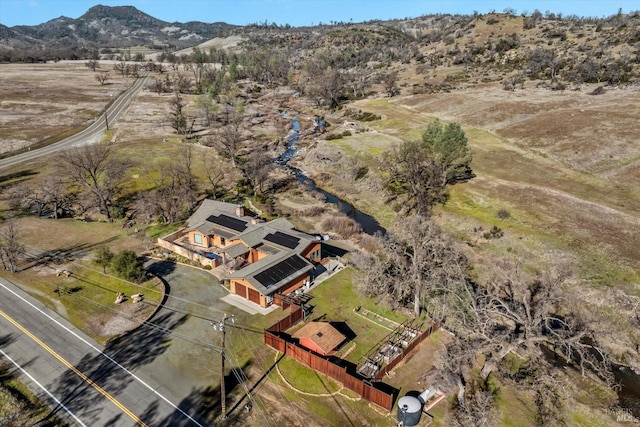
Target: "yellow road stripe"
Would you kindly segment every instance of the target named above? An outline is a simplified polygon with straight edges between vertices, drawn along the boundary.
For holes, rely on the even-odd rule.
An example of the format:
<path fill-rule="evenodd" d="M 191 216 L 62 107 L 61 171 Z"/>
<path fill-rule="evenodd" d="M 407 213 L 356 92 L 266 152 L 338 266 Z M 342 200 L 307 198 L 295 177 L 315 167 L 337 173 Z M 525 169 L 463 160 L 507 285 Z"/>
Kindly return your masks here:
<path fill-rule="evenodd" d="M 149 427 L 133 413 L 119 402 L 101 387 L 70 363 L 35 336 L 25 328 L 0 309 L 0 316 L 2 316 L 34 341 L 82 379 L 94 388 L 126 414 L 133 420 L 142 427 Z"/>

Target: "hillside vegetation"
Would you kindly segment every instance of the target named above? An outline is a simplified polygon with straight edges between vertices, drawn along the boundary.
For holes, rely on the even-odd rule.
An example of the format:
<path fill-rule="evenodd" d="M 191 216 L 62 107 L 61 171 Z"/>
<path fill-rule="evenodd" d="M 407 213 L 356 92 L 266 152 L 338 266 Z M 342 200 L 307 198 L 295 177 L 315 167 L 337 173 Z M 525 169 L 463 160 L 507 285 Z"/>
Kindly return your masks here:
<path fill-rule="evenodd" d="M 83 75 L 77 95 L 87 111 L 72 113 L 86 121 L 103 108 L 105 88 L 89 76 L 107 71 L 118 89 L 148 69 L 147 86 L 106 136 L 102 149 L 84 149 L 2 172 L 3 217 L 17 216 L 18 231 L 26 216 L 53 210 L 61 216 L 166 227 L 183 222 L 205 196 L 256 207 L 267 219 L 285 215 L 301 229 L 344 240 L 354 247 L 353 289 L 385 308 L 442 320 L 452 333 L 436 356 L 439 384 L 452 398 L 437 412 L 439 425 L 614 425 L 619 411 L 637 413 L 637 386 L 615 387 L 625 371 L 636 385 L 640 362 L 640 189 L 640 145 L 636 142 L 640 107 L 640 13 L 620 14 L 605 18 L 588 18 L 536 12 L 465 16 L 435 15 L 403 20 L 341 23 L 305 28 L 260 24 L 230 29 L 195 47 L 178 50 L 178 44 L 151 50 L 150 40 L 140 40 L 137 53 L 122 48 L 126 43 L 95 40 L 86 66 L 56 63 L 54 67 Z M 472 151 L 463 179 L 448 181 L 442 153 L 418 151 L 435 119 L 454 130 L 457 144 Z M 23 88 L 10 90 L 12 109 L 11 140 L 17 145 L 42 142 L 20 118 L 29 114 L 31 106 L 17 103 L 23 93 L 42 84 L 15 71 L 0 76 L 5 89 L 19 81 Z M 410 147 L 423 158 L 412 169 L 428 178 L 436 196 L 416 213 L 414 196 L 394 175 L 401 150 Z M 99 170 L 101 187 L 56 179 L 69 172 L 71 156 L 99 155 L 109 167 Z M 375 219 L 388 233 L 384 236 L 363 234 L 361 225 L 319 196 L 316 187 L 336 195 Z M 292 159 L 273 163 L 284 151 L 294 118 L 302 131 Z M 59 123 L 41 123 L 42 139 L 60 135 Z M 79 100 L 66 93 L 58 105 L 73 111 Z M 5 61 L 36 61 L 5 49 Z M 292 173 L 294 169 L 313 181 L 312 185 Z M 39 59 L 52 59 L 45 47 Z M 403 390 L 423 387 L 408 382 Z"/>

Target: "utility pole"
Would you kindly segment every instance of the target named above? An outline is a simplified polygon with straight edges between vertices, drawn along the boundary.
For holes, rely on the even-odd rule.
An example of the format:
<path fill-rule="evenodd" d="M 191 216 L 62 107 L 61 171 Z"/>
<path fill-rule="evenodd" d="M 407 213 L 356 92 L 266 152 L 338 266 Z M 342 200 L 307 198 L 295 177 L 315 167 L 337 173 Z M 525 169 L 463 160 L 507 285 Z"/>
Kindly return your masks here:
<path fill-rule="evenodd" d="M 229 317 L 225 313 L 222 320 L 217 323 L 219 324 L 213 324 L 215 331 L 219 328 L 222 333 L 221 340 L 221 383 L 220 387 L 221 397 L 221 418 L 226 420 L 226 402 L 225 379 L 225 322 L 230 319 L 232 323 L 235 323 L 235 319 L 233 316 Z"/>

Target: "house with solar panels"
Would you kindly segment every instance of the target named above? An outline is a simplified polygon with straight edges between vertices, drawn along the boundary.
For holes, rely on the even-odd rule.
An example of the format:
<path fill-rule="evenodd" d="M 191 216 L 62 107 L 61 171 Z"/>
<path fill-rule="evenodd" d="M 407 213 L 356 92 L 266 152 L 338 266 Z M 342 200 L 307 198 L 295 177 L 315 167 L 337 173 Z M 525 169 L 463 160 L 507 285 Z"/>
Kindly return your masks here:
<path fill-rule="evenodd" d="M 314 236 L 298 231 L 286 218 L 279 218 L 268 222 L 257 218 L 241 206 L 207 199 L 187 221 L 187 226 L 181 232 L 183 242 L 182 246 L 202 255 L 207 259 L 215 260 L 214 266 L 221 265 L 232 266 L 230 274 L 226 274 L 223 279 L 229 283 L 230 291 L 263 307 L 271 305 L 276 294 L 288 295 L 310 281 L 312 271 L 321 258 L 321 243 Z"/>

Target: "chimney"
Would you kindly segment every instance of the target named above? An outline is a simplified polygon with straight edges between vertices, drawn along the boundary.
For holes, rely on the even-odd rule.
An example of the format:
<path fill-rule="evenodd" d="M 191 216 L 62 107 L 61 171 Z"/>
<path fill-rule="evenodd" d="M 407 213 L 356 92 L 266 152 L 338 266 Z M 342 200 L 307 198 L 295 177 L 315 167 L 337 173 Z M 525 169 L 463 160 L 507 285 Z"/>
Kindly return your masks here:
<path fill-rule="evenodd" d="M 244 206 L 240 205 L 239 204 L 236 208 L 236 215 L 239 217 L 241 217 L 245 215 L 245 211 Z"/>
<path fill-rule="evenodd" d="M 255 217 L 251 219 L 251 224 L 259 224 L 264 222 L 261 218 L 257 217 Z"/>

